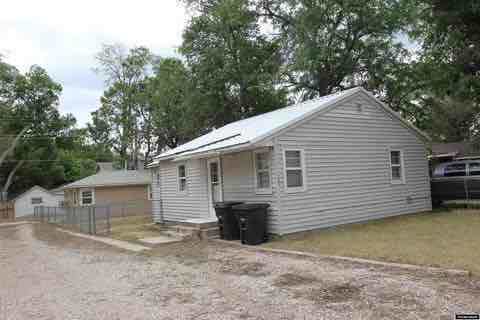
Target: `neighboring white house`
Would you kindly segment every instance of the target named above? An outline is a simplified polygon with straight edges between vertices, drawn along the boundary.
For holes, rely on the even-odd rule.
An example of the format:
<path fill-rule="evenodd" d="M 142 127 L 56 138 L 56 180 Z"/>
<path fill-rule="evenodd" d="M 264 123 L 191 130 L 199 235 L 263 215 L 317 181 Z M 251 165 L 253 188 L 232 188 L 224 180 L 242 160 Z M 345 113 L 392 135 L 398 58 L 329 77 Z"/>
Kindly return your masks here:
<path fill-rule="evenodd" d="M 215 219 L 212 202 L 226 200 L 269 203 L 269 232 L 283 234 L 378 218 L 427 210 L 431 210 L 431 201 L 426 144 L 428 137 L 362 88 L 358 87 L 232 123 L 157 156 L 149 166 L 155 178 L 152 184 L 153 198 L 160 199 L 153 208 L 153 216 L 158 222 L 163 214 L 164 220 L 181 221 L 198 218 Z"/>
<path fill-rule="evenodd" d="M 15 216 L 16 218 L 28 216 L 33 216 L 35 206 L 47 206 L 56 207 L 63 202 L 63 194 L 54 193 L 43 188 L 39 186 L 34 186 L 28 190 L 18 196 L 14 200 Z"/>

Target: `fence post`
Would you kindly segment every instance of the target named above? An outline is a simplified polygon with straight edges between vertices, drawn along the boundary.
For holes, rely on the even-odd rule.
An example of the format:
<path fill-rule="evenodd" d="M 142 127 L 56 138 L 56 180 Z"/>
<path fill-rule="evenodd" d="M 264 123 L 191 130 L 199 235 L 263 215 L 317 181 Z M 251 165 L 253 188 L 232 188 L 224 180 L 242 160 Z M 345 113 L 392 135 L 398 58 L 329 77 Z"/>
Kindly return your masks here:
<path fill-rule="evenodd" d="M 96 209 L 94 205 L 92 208 L 92 224 L 93 234 L 96 235 Z"/>
<path fill-rule="evenodd" d="M 88 207 L 88 233 L 91 234 L 92 234 L 92 214 L 91 207 Z"/>
<path fill-rule="evenodd" d="M 73 228 L 76 224 L 76 209 L 74 206 L 72 212 L 71 227 Z"/>
<path fill-rule="evenodd" d="M 54 207 L 54 223 L 57 223 L 57 209 L 58 208 Z"/>
<path fill-rule="evenodd" d="M 125 202 L 122 202 L 122 217 L 125 217 L 125 208 L 126 210 L 125 206 L 126 206 Z"/>
<path fill-rule="evenodd" d="M 110 219 L 111 215 L 110 211 L 110 207 L 108 204 L 106 207 L 107 225 L 107 231 L 110 235 L 111 231 L 111 223 Z"/>

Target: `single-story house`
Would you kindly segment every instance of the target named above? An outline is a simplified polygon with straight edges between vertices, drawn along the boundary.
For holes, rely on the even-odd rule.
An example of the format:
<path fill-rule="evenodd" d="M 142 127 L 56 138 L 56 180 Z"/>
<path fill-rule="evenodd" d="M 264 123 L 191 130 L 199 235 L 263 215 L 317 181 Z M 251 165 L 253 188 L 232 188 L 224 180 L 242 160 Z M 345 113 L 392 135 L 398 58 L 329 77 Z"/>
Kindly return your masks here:
<path fill-rule="evenodd" d="M 63 201 L 63 194 L 59 194 L 45 189 L 41 187 L 36 185 L 13 199 L 14 203 L 15 213 L 16 218 L 22 217 L 33 216 L 34 212 L 34 208 L 37 206 L 43 206 L 56 207 L 60 205 Z"/>
<path fill-rule="evenodd" d="M 215 219 L 213 202 L 235 200 L 270 204 L 268 225 L 270 233 L 284 234 L 354 222 L 422 211 L 431 210 L 431 202 L 427 147 L 428 137 L 361 87 L 351 89 L 282 108 L 271 112 L 234 122 L 159 155 L 149 164 L 154 178 L 152 184 L 153 198 L 161 200 L 161 205 L 153 205 L 154 220 L 185 221 L 193 219 Z"/>
<path fill-rule="evenodd" d="M 135 210 L 137 214 L 151 214 L 151 177 L 149 171 L 119 170 L 116 171 L 106 171 L 95 174 L 63 186 L 65 202 L 67 206 L 97 206 L 110 205 L 113 211 L 110 213 L 114 214 L 118 211 L 125 210 L 125 206 L 129 206 L 130 210 Z"/>

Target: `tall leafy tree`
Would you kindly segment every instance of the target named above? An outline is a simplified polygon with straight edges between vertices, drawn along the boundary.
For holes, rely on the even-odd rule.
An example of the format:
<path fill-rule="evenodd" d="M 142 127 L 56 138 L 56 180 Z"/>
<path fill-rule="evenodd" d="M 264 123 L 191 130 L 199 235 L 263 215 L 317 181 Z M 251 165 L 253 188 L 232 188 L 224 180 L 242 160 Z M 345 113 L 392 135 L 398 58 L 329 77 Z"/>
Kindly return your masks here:
<path fill-rule="evenodd" d="M 33 66 L 25 75 L 21 74 L 14 68 L 0 61 L 0 93 L 0 98 L 2 111 L 1 132 L 8 147 L 2 154 L 1 159 L 2 166 L 0 172 L 2 180 L 2 192 L 6 193 L 14 185 L 14 190 L 20 190 L 24 187 L 30 187 L 29 183 L 36 182 L 25 178 L 26 176 L 33 177 L 32 172 L 38 168 L 39 176 L 44 179 L 40 182 L 45 186 L 51 186 L 63 181 L 63 169 L 58 163 L 57 158 L 59 145 L 56 138 L 61 138 L 68 134 L 70 129 L 75 123 L 75 119 L 71 115 L 61 116 L 57 108 L 59 97 L 62 88 L 59 84 L 52 80 L 45 70 L 37 66 Z"/>
<path fill-rule="evenodd" d="M 386 84 L 388 80 L 396 81 L 396 74 L 401 64 L 407 62 L 408 54 L 398 39 L 398 34 L 407 29 L 409 20 L 415 10 L 410 0 L 323 0 L 319 1 L 303 0 L 261 0 L 259 10 L 273 25 L 282 44 L 282 50 L 285 61 L 284 75 L 288 84 L 305 99 L 323 95 L 342 89 L 357 85 L 361 85 L 385 98 L 388 93 Z"/>
<path fill-rule="evenodd" d="M 444 0 L 419 0 L 420 18 L 414 33 L 421 44 L 420 57 L 416 69 L 419 74 L 420 91 L 419 100 L 426 110 L 430 111 L 430 125 L 428 129 L 435 139 L 442 141 L 479 140 L 480 88 L 480 4 L 474 0 L 460 0 L 455 2 Z"/>
<path fill-rule="evenodd" d="M 173 148 L 189 140 L 202 132 L 202 127 L 206 122 L 205 115 L 200 114 L 202 110 L 200 101 L 196 100 L 195 89 L 193 85 L 191 72 L 184 64 L 181 60 L 174 58 L 161 58 L 154 66 L 154 75 L 149 79 L 148 86 L 148 102 L 151 108 L 153 129 L 157 138 L 156 145 L 159 153 L 164 147 Z"/>
<path fill-rule="evenodd" d="M 143 93 L 148 70 L 151 65 L 151 55 L 148 49 L 144 47 L 137 47 L 127 51 L 122 45 L 104 45 L 102 51 L 97 54 L 96 58 L 99 66 L 97 70 L 105 75 L 108 87 L 101 98 L 101 107 L 94 116 L 95 123 L 89 127 L 98 125 L 99 133 L 107 129 L 111 130 L 110 136 L 113 147 L 120 157 L 126 167 L 129 156 L 131 156 L 134 164 L 138 164 L 138 157 L 145 139 L 148 132 L 142 131 L 143 125 L 141 116 L 145 107 Z"/>
<path fill-rule="evenodd" d="M 201 0 L 197 1 L 186 1 L 194 12 L 183 34 L 183 42 L 180 51 L 185 57 L 192 74 L 192 78 L 199 100 L 205 103 L 202 110 L 208 120 L 206 127 L 217 127 L 236 120 L 282 107 L 286 104 L 286 92 L 279 87 L 278 71 L 281 64 L 281 57 L 279 49 L 279 43 L 270 39 L 261 32 L 261 24 L 253 2 L 248 0 Z"/>

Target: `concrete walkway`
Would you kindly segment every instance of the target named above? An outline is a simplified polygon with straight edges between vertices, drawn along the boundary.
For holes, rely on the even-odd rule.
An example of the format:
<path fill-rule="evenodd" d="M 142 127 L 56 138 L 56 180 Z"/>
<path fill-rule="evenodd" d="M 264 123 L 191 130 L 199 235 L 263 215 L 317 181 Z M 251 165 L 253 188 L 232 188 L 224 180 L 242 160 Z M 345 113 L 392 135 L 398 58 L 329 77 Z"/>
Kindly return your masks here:
<path fill-rule="evenodd" d="M 104 243 L 112 246 L 131 251 L 136 252 L 140 252 L 148 250 L 152 249 L 151 248 L 135 244 L 134 244 L 124 241 L 101 237 L 77 233 L 58 228 L 55 230 L 65 233 L 69 234 L 73 236 L 79 237 L 87 239 Z"/>
<path fill-rule="evenodd" d="M 18 222 L 12 222 L 4 223 L 0 223 L 0 227 L 7 227 L 21 225 L 34 223 L 38 223 L 36 222 L 24 221 L 20 221 Z"/>

